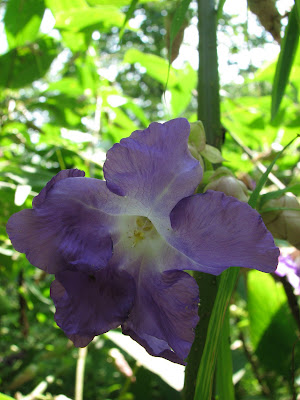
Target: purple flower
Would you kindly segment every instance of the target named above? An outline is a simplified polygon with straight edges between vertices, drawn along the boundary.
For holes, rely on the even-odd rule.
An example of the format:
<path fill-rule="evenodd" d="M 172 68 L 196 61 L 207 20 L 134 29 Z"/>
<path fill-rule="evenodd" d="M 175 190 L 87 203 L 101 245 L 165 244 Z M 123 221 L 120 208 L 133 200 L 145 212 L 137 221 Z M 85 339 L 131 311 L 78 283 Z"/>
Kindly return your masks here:
<path fill-rule="evenodd" d="M 291 254 L 285 255 L 281 254 L 280 253 L 278 266 L 275 272 L 277 275 L 281 277 L 286 276 L 289 282 L 293 287 L 296 295 L 300 295 L 300 252 L 295 251 L 294 256 Z M 298 257 L 297 253 L 299 253 Z"/>
<path fill-rule="evenodd" d="M 11 217 L 7 225 L 7 231 L 16 250 L 24 253 L 33 265 L 55 275 L 55 279 L 51 286 L 51 295 L 56 307 L 55 320 L 76 346 L 84 347 L 96 336 L 121 325 L 123 332 L 141 344 L 151 355 L 163 357 L 177 363 L 184 363 L 194 338 L 194 329 L 198 321 L 198 307 L 199 297 L 197 283 L 185 270 L 193 270 L 216 274 L 231 266 L 255 268 L 265 272 L 274 272 L 279 254 L 272 237 L 265 227 L 259 214 L 248 205 L 219 192 L 209 191 L 203 194 L 193 194 L 202 177 L 202 170 L 198 161 L 191 156 L 187 144 L 190 128 L 188 121 L 181 117 L 163 124 L 153 123 L 143 131 L 136 131 L 109 150 L 104 167 L 105 181 L 84 177 L 84 172 L 75 169 L 62 171 L 53 178 L 33 201 L 33 209 L 23 210 Z"/>

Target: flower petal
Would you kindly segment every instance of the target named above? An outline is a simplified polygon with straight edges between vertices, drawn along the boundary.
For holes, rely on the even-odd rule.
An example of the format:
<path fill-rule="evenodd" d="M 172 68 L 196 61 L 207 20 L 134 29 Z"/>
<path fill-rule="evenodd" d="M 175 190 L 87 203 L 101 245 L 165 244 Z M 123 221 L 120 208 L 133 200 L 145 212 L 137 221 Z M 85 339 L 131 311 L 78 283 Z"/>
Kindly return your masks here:
<path fill-rule="evenodd" d="M 123 139 L 108 151 L 106 161 L 104 165 L 104 175 L 109 189 L 120 196 L 124 196 L 135 204 L 139 211 L 138 215 L 148 216 L 151 220 L 155 217 L 168 215 L 179 200 L 193 193 L 202 178 L 202 169 L 198 161 L 191 156 L 187 145 L 190 127 L 186 119 L 178 118 L 162 124 L 153 122 L 145 131 L 136 131 L 128 138 Z"/>
<path fill-rule="evenodd" d="M 63 170 L 61 171 L 50 180 L 42 190 L 33 200 L 33 208 L 37 208 L 41 206 L 45 200 L 47 196 L 47 195 L 55 184 L 61 180 L 63 180 L 72 177 L 83 177 L 85 176 L 85 172 L 77 169 L 66 169 L 68 170 Z"/>
<path fill-rule="evenodd" d="M 112 242 L 109 232 L 110 223 L 113 217 L 109 216 L 97 209 L 97 193 L 105 183 L 94 179 L 75 177 L 67 171 L 63 171 L 53 178 L 34 200 L 32 210 L 23 210 L 11 217 L 7 225 L 7 231 L 14 247 L 17 251 L 25 253 L 29 261 L 34 265 L 50 273 L 55 273 L 67 269 L 82 269 L 94 271 L 105 266 L 112 255 Z"/>
<path fill-rule="evenodd" d="M 134 306 L 127 320 L 123 323 L 122 327 L 123 333 L 129 335 L 143 346 L 151 355 L 163 357 L 177 363 L 184 364 L 184 359 L 187 357 L 194 339 L 194 329 L 199 321 L 198 312 L 198 304 L 199 300 L 198 291 L 198 287 L 194 279 L 188 274 L 182 271 L 168 271 L 161 274 L 155 273 L 148 268 L 147 272 L 141 271 L 139 275 L 134 278 L 138 282 L 137 289 L 137 294 Z"/>
<path fill-rule="evenodd" d="M 227 196 L 220 192 L 208 191 L 209 192 L 188 197 L 180 201 L 172 211 L 170 217 L 173 230 L 166 239 L 182 253 L 198 264 L 198 268 L 185 266 L 181 269 L 197 269 L 206 273 L 218 274 L 230 266 L 237 266 L 257 269 L 266 272 L 274 272 L 278 263 L 279 249 L 275 246 L 273 238 L 265 226 L 259 214 L 247 204 L 243 203 L 232 197 Z"/>
<path fill-rule="evenodd" d="M 55 319 L 58 325 L 74 343 L 78 347 L 84 347 L 92 340 L 94 336 L 99 335 L 117 327 L 124 322 L 132 308 L 135 296 L 135 285 L 134 281 L 126 271 L 119 271 L 111 266 L 89 275 L 82 272 L 72 271 L 65 271 L 57 274 L 56 279 L 52 284 L 50 294 L 54 302 L 56 308 Z"/>

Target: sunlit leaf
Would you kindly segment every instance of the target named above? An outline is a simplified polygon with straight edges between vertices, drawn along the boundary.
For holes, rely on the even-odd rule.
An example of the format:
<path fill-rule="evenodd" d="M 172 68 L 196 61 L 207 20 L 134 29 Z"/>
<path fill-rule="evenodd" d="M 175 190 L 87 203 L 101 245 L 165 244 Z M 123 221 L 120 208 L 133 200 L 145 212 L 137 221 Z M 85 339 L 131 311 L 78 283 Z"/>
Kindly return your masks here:
<path fill-rule="evenodd" d="M 0 400 L 13 400 L 15 399 L 2 393 L 0 393 Z"/>
<path fill-rule="evenodd" d="M 129 49 L 126 53 L 123 61 L 131 64 L 138 63 L 145 68 L 147 72 L 151 77 L 159 82 L 164 85 L 166 82 L 168 74 L 168 62 L 164 59 L 158 56 L 151 54 L 146 54 L 138 50 L 134 49 Z M 176 74 L 175 69 L 171 67 L 170 72 L 168 85 L 171 87 L 177 85 L 178 81 Z"/>
<path fill-rule="evenodd" d="M 44 0 L 10 0 L 7 2 L 6 11 L 4 17 L 5 29 L 7 40 L 9 47 L 12 48 L 32 42 L 36 39 L 45 9 Z"/>
<path fill-rule="evenodd" d="M 107 27 L 108 26 L 122 26 L 124 19 L 124 14 L 114 7 L 107 6 L 105 7 L 74 9 L 61 11 L 56 14 L 56 22 L 55 27 L 58 28 L 77 32 L 89 26 L 92 26 L 100 23 Z"/>

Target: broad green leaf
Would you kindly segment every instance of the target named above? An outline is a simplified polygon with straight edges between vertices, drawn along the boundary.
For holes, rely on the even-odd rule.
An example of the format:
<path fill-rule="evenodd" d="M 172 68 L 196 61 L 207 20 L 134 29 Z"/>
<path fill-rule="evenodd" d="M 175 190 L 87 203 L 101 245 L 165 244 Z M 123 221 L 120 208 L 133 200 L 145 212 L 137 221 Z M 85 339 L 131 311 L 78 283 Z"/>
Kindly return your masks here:
<path fill-rule="evenodd" d="M 193 91 L 196 87 L 197 81 L 197 74 L 195 70 L 188 64 L 184 68 L 180 70 L 176 70 L 176 73 L 178 81 L 178 85 L 169 88 L 171 95 L 171 100 L 172 116 L 176 117 L 180 116 L 186 109 L 190 103 Z"/>
<path fill-rule="evenodd" d="M 67 78 L 60 79 L 59 81 L 53 82 L 50 83 L 47 90 L 46 89 L 45 93 L 54 91 L 58 91 L 67 95 L 73 96 L 75 97 L 79 96 L 83 94 L 83 92 L 82 88 L 79 83 L 78 80 L 70 77 L 65 77 Z"/>
<path fill-rule="evenodd" d="M 46 6 L 50 9 L 54 16 L 58 13 L 64 11 L 72 10 L 75 9 L 79 9 L 88 8 L 88 5 L 85 0 L 45 0 L 46 2 Z"/>
<path fill-rule="evenodd" d="M 34 81 L 43 77 L 49 68 L 52 62 L 57 55 L 57 43 L 51 37 L 45 37 L 29 45 L 14 49 L 0 56 L 0 68 L 1 72 L 0 77 L 0 87 L 15 88 L 20 88 L 32 83 Z"/>
<path fill-rule="evenodd" d="M 88 44 L 86 40 L 86 36 L 85 32 L 76 32 L 72 31 L 62 30 L 61 32 L 62 40 L 63 44 L 68 48 L 74 53 L 79 52 L 86 52 L 88 47 Z"/>
<path fill-rule="evenodd" d="M 168 74 L 168 62 L 164 59 L 158 56 L 150 54 L 146 54 L 138 50 L 134 49 L 129 49 L 125 54 L 124 61 L 131 64 L 138 63 L 146 69 L 147 73 L 151 77 L 164 85 L 166 82 Z M 178 79 L 176 75 L 176 70 L 171 67 L 169 77 L 169 85 L 170 87 L 174 86 L 178 83 Z"/>
<path fill-rule="evenodd" d="M 109 6 L 103 7 L 92 8 L 92 7 L 87 8 L 66 10 L 58 12 L 55 16 L 56 20 L 55 28 L 68 30 L 77 32 L 89 26 L 90 26 L 102 23 L 105 27 L 112 26 L 122 26 L 124 19 L 124 14 L 114 7 Z"/>
<path fill-rule="evenodd" d="M 220 399 L 234 400 L 235 396 L 234 395 L 233 376 L 232 357 L 230 346 L 230 331 L 229 314 L 229 310 L 227 310 L 223 326 L 220 337 L 219 349 L 217 358 L 216 373 L 216 392 Z"/>
<path fill-rule="evenodd" d="M 288 24 L 285 30 L 285 34 L 281 45 L 281 49 L 276 67 L 276 70 L 274 78 L 272 93 L 272 97 L 271 116 L 272 120 L 276 117 L 286 86 L 288 82 L 290 73 L 298 45 L 299 39 L 299 32 L 300 32 L 296 14 L 296 7 L 294 6 L 289 16 Z"/>
<path fill-rule="evenodd" d="M 5 29 L 7 40 L 9 47 L 12 48 L 32 42 L 36 39 L 42 19 L 45 9 L 44 0 L 10 0 L 7 2 L 6 11 L 4 17 Z"/>
<path fill-rule="evenodd" d="M 291 364 L 292 350 L 293 344 L 297 340 L 295 323 L 289 309 L 285 293 L 281 283 L 275 282 L 271 275 L 253 270 L 249 272 L 247 285 L 248 289 L 248 306 L 250 325 L 250 333 L 252 344 L 260 361 L 269 371 L 274 370 L 281 374 L 288 376 L 290 373 L 289 369 Z"/>
<path fill-rule="evenodd" d="M 93 6 L 102 5 L 109 5 L 117 7 L 121 7 L 128 6 L 131 4 L 132 0 L 87 0 L 88 3 Z M 140 3 L 148 3 L 161 2 L 161 0 L 139 0 Z"/>
<path fill-rule="evenodd" d="M 252 345 L 256 349 L 264 333 L 271 322 L 273 317 L 276 313 L 286 301 L 286 297 L 282 286 L 280 283 L 276 283 L 272 277 L 259 271 L 251 270 L 248 275 L 247 285 L 248 289 L 248 306 L 250 321 L 250 330 Z"/>

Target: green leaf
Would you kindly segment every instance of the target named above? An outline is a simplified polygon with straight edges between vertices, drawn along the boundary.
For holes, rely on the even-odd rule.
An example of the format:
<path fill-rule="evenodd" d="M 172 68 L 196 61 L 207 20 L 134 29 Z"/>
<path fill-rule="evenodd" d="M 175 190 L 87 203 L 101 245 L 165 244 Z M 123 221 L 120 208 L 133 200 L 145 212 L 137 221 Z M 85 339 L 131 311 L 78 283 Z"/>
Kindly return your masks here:
<path fill-rule="evenodd" d="M 124 58 L 124 62 L 127 62 L 131 64 L 138 63 L 146 69 L 147 73 L 151 77 L 164 85 L 167 79 L 168 73 L 168 62 L 164 59 L 158 56 L 150 54 L 146 54 L 138 50 L 134 49 L 129 49 L 125 54 Z M 175 69 L 171 67 L 170 71 L 169 80 L 169 85 L 172 87 L 178 84 L 178 80 Z"/>
<path fill-rule="evenodd" d="M 139 0 L 132 0 L 129 8 L 127 12 L 122 26 L 120 30 L 119 37 L 120 41 L 121 41 L 127 23 L 132 16 L 136 7 L 137 4 Z"/>
<path fill-rule="evenodd" d="M 273 85 L 272 94 L 271 119 L 273 120 L 277 115 L 284 92 L 289 79 L 290 72 L 292 67 L 298 45 L 299 39 L 299 34 L 300 30 L 298 25 L 296 11 L 296 7 L 294 6 L 289 16 L 288 24 L 285 30 L 285 34 L 281 45 L 281 49 L 276 67 Z"/>
<path fill-rule="evenodd" d="M 204 351 L 202 355 L 200 366 L 198 372 L 196 384 L 194 400 L 211 400 L 213 380 L 217 354 L 219 342 L 223 327 L 225 316 L 237 278 L 239 272 L 239 268 L 231 268 L 223 272 L 220 279 L 219 286 L 209 323 Z"/>
<path fill-rule="evenodd" d="M 78 9 L 64 10 L 59 12 L 55 15 L 56 21 L 55 27 L 61 29 L 77 32 L 89 26 L 95 25 L 100 23 L 104 25 L 104 27 L 117 26 L 122 26 L 124 18 L 124 14 L 114 7 L 110 6 L 103 6 L 103 7 Z"/>
<path fill-rule="evenodd" d="M 271 275 L 253 270 L 248 273 L 247 287 L 248 289 L 248 309 L 249 313 L 251 342 L 260 361 L 260 363 L 264 365 L 268 371 L 274 370 L 286 376 L 290 375 L 290 370 L 293 343 L 297 340 L 296 331 L 296 326 L 288 306 L 286 296 L 282 284 L 274 281 Z"/>
<path fill-rule="evenodd" d="M 32 42 L 36 39 L 42 19 L 45 9 L 44 0 L 10 0 L 7 2 L 6 11 L 4 17 L 5 29 L 7 40 L 9 47 L 12 48 Z"/>
<path fill-rule="evenodd" d="M 280 197 L 285 193 L 289 192 L 294 194 L 299 197 L 300 193 L 300 182 L 299 184 L 295 184 L 293 185 L 280 190 L 269 192 L 265 194 L 263 194 L 260 198 L 259 204 L 259 208 L 260 208 L 268 201 L 272 199 L 276 199 Z"/>
<path fill-rule="evenodd" d="M 0 400 L 13 400 L 15 399 L 2 393 L 0 393 Z"/>
<path fill-rule="evenodd" d="M 93 6 L 98 5 L 111 5 L 117 7 L 121 7 L 128 6 L 131 2 L 133 0 L 87 0 L 88 3 Z M 162 0 L 139 0 L 140 3 L 150 3 L 159 2 Z"/>
<path fill-rule="evenodd" d="M 164 91 L 166 90 L 169 82 L 170 72 L 171 62 L 172 52 L 173 42 L 182 25 L 184 21 L 185 16 L 191 1 L 192 0 L 182 0 L 178 7 L 176 9 L 172 22 L 170 30 L 170 34 L 169 53 L 169 58 L 168 69 L 167 78 L 165 82 L 165 87 Z"/>
<path fill-rule="evenodd" d="M 220 338 L 219 349 L 217 358 L 216 375 L 216 392 L 220 399 L 234 400 L 235 396 L 234 395 L 233 376 L 232 357 L 230 346 L 230 331 L 229 314 L 229 310 L 227 310 Z"/>
<path fill-rule="evenodd" d="M 85 0 L 44 0 L 46 1 L 46 5 L 51 11 L 55 18 L 56 14 L 60 12 L 69 10 L 78 9 L 88 8 L 88 6 Z"/>
<path fill-rule="evenodd" d="M 51 37 L 45 37 L 47 38 L 41 39 L 30 45 L 14 49 L 0 56 L 0 68 L 1 72 L 0 77 L 0 86 L 10 88 L 20 88 L 29 84 L 45 75 L 55 57 L 57 56 L 57 43 Z"/>
<path fill-rule="evenodd" d="M 268 176 L 276 162 L 285 151 L 294 141 L 298 136 L 296 136 L 281 150 L 270 164 L 266 171 L 262 176 L 257 184 L 256 188 L 255 189 L 252 193 L 248 202 L 248 203 L 252 208 L 256 208 L 257 204 L 257 201 L 259 197 L 260 192 L 262 189 L 268 178 Z"/>
<path fill-rule="evenodd" d="M 299 30 L 300 30 L 300 0 L 295 0 L 296 14 L 297 21 Z"/>
<path fill-rule="evenodd" d="M 177 79 L 179 84 L 174 87 L 169 87 L 171 94 L 171 100 L 172 116 L 177 117 L 186 110 L 190 103 L 193 91 L 195 89 L 197 82 L 197 75 L 195 70 L 188 64 L 181 70 L 176 70 Z"/>
<path fill-rule="evenodd" d="M 191 2 L 191 0 L 182 0 L 177 8 L 172 21 L 170 32 L 170 43 L 169 54 L 171 55 L 172 44 L 184 21 L 185 16 Z"/>
<path fill-rule="evenodd" d="M 217 21 L 222 17 L 223 9 L 224 5 L 226 1 L 227 0 L 219 0 L 218 6 L 217 9 Z"/>

